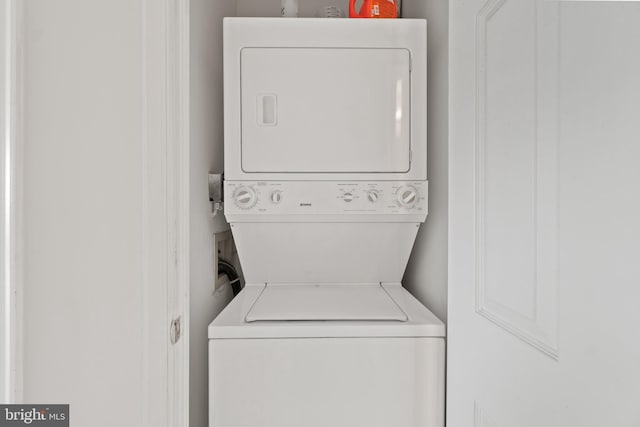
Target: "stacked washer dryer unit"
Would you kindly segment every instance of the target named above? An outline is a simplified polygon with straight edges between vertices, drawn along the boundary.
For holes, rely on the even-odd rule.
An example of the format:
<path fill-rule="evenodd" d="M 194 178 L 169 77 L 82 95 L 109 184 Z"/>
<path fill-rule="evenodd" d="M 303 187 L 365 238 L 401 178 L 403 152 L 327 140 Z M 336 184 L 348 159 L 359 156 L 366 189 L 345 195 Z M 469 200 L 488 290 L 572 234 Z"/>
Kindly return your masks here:
<path fill-rule="evenodd" d="M 444 325 L 400 285 L 419 226 L 427 216 L 426 145 L 426 22 L 422 20 L 375 20 L 231 18 L 224 21 L 225 131 L 225 215 L 231 226 L 247 286 L 209 326 L 210 378 L 210 427 L 442 427 L 444 423 Z"/>

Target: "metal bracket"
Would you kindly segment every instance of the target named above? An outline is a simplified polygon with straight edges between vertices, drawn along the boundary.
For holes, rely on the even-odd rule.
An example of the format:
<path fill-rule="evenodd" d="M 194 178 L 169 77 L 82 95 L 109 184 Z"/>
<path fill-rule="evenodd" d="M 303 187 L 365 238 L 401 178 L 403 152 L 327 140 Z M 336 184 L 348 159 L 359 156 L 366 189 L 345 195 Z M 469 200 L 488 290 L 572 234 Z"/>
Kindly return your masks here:
<path fill-rule="evenodd" d="M 217 212 L 223 210 L 223 174 L 209 173 L 208 178 L 209 198 L 212 208 L 212 216 L 216 216 Z"/>

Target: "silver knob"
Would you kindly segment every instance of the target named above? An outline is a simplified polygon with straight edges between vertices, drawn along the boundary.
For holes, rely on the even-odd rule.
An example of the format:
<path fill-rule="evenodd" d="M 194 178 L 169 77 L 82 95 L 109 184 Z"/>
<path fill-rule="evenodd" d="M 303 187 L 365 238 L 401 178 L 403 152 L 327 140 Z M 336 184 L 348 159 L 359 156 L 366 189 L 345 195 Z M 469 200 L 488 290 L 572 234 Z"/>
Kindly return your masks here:
<path fill-rule="evenodd" d="M 280 202 L 282 198 L 282 194 L 281 191 L 277 190 L 276 190 L 271 193 L 271 201 L 276 204 Z"/>
<path fill-rule="evenodd" d="M 367 194 L 367 198 L 371 203 L 375 203 L 379 200 L 379 196 L 378 192 L 374 190 L 370 190 Z"/>
<path fill-rule="evenodd" d="M 343 198 L 344 201 L 347 202 L 352 202 L 354 198 L 353 194 L 351 193 L 344 193 Z"/>

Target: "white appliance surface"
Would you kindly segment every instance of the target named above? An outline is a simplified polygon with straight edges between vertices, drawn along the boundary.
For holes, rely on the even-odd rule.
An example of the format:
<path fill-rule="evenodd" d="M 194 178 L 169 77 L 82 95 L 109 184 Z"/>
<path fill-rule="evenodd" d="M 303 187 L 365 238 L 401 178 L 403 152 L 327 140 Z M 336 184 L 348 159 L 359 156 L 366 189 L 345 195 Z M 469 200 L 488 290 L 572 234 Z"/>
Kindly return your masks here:
<path fill-rule="evenodd" d="M 209 341 L 210 361 L 209 379 L 210 427 L 444 427 L 444 387 L 445 343 L 442 337 L 357 337 L 350 338 L 296 339 L 283 338 L 267 339 L 214 339 Z"/>
<path fill-rule="evenodd" d="M 225 205 L 225 215 L 231 226 L 245 279 L 249 283 L 372 283 L 401 281 L 420 223 L 425 220 L 427 213 L 427 181 L 225 181 L 225 192 L 228 201 Z"/>
<path fill-rule="evenodd" d="M 307 223 L 303 222 L 239 222 L 230 224 L 246 283 L 361 283 L 398 282 L 402 279 L 420 223 L 324 222 Z"/>
<path fill-rule="evenodd" d="M 242 168 L 245 172 L 326 173 L 384 173 L 388 172 L 405 173 L 410 169 L 410 53 L 407 49 L 337 48 L 270 48 L 244 48 L 241 53 L 242 151 Z"/>
<path fill-rule="evenodd" d="M 387 20 L 243 18 L 224 18 L 225 179 L 232 181 L 252 180 L 266 181 L 367 180 L 426 181 L 427 94 L 426 20 Z"/>
<path fill-rule="evenodd" d="M 319 320 L 392 320 L 404 322 L 408 319 L 406 315 L 395 302 L 381 284 L 347 284 L 334 283 L 330 284 L 267 284 L 245 318 L 247 322 L 262 321 Z"/>
<path fill-rule="evenodd" d="M 400 285 L 419 226 L 427 216 L 426 87 L 426 24 L 425 20 L 257 19 L 233 18 L 224 20 L 225 92 L 225 215 L 230 224 L 247 285 L 209 326 L 210 427 L 444 427 L 444 324 Z"/>
<path fill-rule="evenodd" d="M 315 321 L 291 320 L 247 321 L 247 317 L 266 287 L 272 285 L 247 285 L 218 316 L 210 325 L 208 332 L 210 339 L 286 338 L 368 337 L 445 337 L 445 328 L 443 323 L 398 283 L 389 284 L 383 283 L 381 287 L 385 290 L 389 297 L 406 316 L 406 321 L 390 320 L 333 320 Z M 269 317 L 288 317 L 291 309 L 271 303 Z M 276 291 L 281 297 L 294 287 L 289 286 Z M 280 307 L 286 315 L 278 315 L 275 311 Z M 369 286 L 351 284 L 346 287 L 361 286 Z M 337 300 L 335 305 L 342 304 Z M 301 298 L 298 294 L 295 298 Z M 307 285 L 297 285 L 302 287 Z M 384 310 L 380 315 L 384 315 Z"/>
<path fill-rule="evenodd" d="M 224 190 L 230 203 L 225 203 L 225 214 L 229 222 L 308 222 L 326 221 L 337 222 L 422 222 L 426 219 L 428 204 L 428 183 L 424 181 L 234 181 L 224 180 Z"/>
<path fill-rule="evenodd" d="M 336 305 L 340 305 L 341 292 L 369 292 L 375 287 L 382 289 L 406 316 L 407 321 L 387 320 L 258 320 L 247 322 L 248 315 L 272 285 L 247 285 L 209 326 L 209 373 L 210 427 L 300 427 L 386 427 L 391 426 L 414 427 L 444 427 L 445 328 L 443 323 L 421 304 L 398 283 L 373 285 L 361 284 L 337 284 L 323 296 L 336 295 Z M 275 285 L 273 297 L 283 301 L 270 301 L 261 309 L 268 317 L 282 310 L 283 318 L 293 317 L 287 303 L 297 303 L 313 295 L 300 294 L 299 289 L 311 289 L 314 285 Z M 373 310 L 381 301 L 368 294 L 361 302 Z M 385 313 L 388 308 L 377 308 L 379 314 Z M 318 304 L 327 308 L 328 300 Z M 240 410 L 237 402 L 244 402 Z"/>

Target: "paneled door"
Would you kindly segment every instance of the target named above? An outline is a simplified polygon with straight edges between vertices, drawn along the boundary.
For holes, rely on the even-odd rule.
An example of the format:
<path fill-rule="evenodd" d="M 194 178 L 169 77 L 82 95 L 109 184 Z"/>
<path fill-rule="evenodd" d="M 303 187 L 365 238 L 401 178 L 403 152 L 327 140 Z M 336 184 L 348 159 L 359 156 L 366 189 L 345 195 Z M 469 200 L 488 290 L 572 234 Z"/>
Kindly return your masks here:
<path fill-rule="evenodd" d="M 4 48 L 2 82 L 5 91 L 0 108 L 3 117 L 1 186 L 5 204 L 2 209 L 2 288 L 3 368 L 1 401 L 31 405 L 69 404 L 69 425 L 99 427 L 186 427 L 188 423 L 188 340 L 180 331 L 188 330 L 187 294 L 188 278 L 188 133 L 188 0 L 75 0 L 41 1 L 0 0 Z M 11 24 L 10 38 L 4 25 Z"/>
<path fill-rule="evenodd" d="M 640 1 L 452 0 L 450 4 L 450 100 L 449 203 L 448 427 L 640 427 L 640 59 Z"/>

